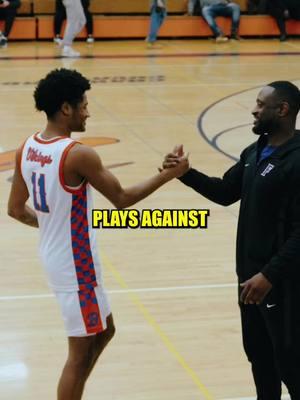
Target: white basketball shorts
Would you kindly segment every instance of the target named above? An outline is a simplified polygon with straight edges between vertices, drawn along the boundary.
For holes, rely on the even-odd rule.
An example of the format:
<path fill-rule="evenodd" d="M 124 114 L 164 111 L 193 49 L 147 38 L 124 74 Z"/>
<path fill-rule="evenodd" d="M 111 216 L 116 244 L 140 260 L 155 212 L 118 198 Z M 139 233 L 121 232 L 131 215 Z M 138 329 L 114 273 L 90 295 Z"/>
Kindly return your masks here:
<path fill-rule="evenodd" d="M 107 326 L 106 323 L 106 319 L 111 312 L 107 295 L 104 289 L 98 286 L 89 289 L 72 292 L 55 292 L 56 297 L 60 306 L 66 330 L 69 337 L 77 337 L 93 335 L 101 332 L 105 330 Z"/>

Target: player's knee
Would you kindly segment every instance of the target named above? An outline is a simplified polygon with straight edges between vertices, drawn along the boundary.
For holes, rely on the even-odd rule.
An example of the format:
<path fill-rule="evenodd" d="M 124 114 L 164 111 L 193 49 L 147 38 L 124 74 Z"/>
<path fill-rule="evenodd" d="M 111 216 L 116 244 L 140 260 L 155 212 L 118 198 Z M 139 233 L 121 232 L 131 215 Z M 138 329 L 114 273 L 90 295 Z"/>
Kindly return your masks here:
<path fill-rule="evenodd" d="M 93 362 L 93 355 L 91 351 L 87 351 L 86 353 L 78 355 L 72 359 L 71 364 L 71 366 L 75 374 L 79 376 L 85 376 L 85 374 L 90 368 Z"/>

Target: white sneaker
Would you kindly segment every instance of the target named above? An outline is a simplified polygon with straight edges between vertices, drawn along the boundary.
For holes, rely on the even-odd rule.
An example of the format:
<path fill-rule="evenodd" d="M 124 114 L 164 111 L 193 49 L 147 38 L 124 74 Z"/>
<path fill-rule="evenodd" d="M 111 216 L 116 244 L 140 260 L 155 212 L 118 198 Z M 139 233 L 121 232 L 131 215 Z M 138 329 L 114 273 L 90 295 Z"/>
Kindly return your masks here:
<path fill-rule="evenodd" d="M 215 40 L 216 40 L 216 43 L 224 43 L 228 41 L 229 40 L 228 37 L 225 36 L 221 34 L 222 35 L 217 36 Z"/>
<path fill-rule="evenodd" d="M 60 45 L 62 43 L 62 39 L 59 37 L 57 36 L 53 38 L 53 40 L 56 44 Z"/>
<path fill-rule="evenodd" d="M 87 43 L 94 43 L 95 39 L 91 36 L 88 36 L 86 40 Z"/>
<path fill-rule="evenodd" d="M 80 53 L 74 50 L 71 46 L 65 46 L 67 45 L 63 46 L 61 53 L 62 57 L 66 57 L 75 58 L 80 57 Z"/>

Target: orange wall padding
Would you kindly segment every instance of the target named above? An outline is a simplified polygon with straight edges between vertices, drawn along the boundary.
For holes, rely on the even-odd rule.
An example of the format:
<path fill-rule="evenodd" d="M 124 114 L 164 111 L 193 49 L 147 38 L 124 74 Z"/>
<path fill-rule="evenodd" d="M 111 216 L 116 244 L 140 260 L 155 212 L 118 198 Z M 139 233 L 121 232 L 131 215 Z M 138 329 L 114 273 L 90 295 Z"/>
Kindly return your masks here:
<path fill-rule="evenodd" d="M 94 16 L 94 36 L 97 38 L 141 38 L 147 35 L 149 27 L 149 16 L 114 16 L 108 17 Z M 171 16 L 167 18 L 160 31 L 160 37 L 202 37 L 211 36 L 212 34 L 208 26 L 202 17 Z M 247 16 L 243 15 L 241 18 L 240 33 L 241 36 L 265 36 L 278 35 L 279 33 L 275 20 L 269 16 Z M 40 16 L 38 19 L 38 38 L 45 39 L 53 38 L 53 16 Z M 291 20 L 287 22 L 287 29 L 289 34 L 300 34 L 300 22 Z M 218 17 L 217 22 L 227 35 L 230 33 L 231 22 L 229 18 Z M 79 37 L 85 37 L 85 31 L 82 31 Z"/>

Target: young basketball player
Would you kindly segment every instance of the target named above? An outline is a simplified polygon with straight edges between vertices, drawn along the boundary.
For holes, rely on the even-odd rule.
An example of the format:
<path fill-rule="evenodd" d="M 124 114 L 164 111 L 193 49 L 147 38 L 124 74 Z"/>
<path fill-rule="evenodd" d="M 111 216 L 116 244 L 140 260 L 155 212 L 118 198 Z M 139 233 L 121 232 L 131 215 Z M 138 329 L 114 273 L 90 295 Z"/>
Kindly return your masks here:
<path fill-rule="evenodd" d="M 137 185 L 124 189 L 115 176 L 104 167 L 97 153 L 92 149 L 77 142 L 70 137 L 73 131 L 85 132 L 86 121 L 89 116 L 86 91 L 90 89 L 90 82 L 78 72 L 64 69 L 51 72 L 39 82 L 34 93 L 36 108 L 47 114 L 47 123 L 44 130 L 28 138 L 21 148 L 17 149 L 15 170 L 8 207 L 9 215 L 21 222 L 40 229 L 40 254 L 51 286 L 55 293 L 60 305 L 68 336 L 69 354 L 58 385 L 57 400 L 77 400 L 81 399 L 85 383 L 99 356 L 114 334 L 115 330 L 113 319 L 102 281 L 101 270 L 97 250 L 95 232 L 91 227 L 91 213 L 92 207 L 91 186 L 100 192 L 118 208 L 123 208 L 135 204 L 175 177 L 180 176 L 188 170 L 188 162 L 185 155 L 175 168 L 163 171 Z M 30 196 L 34 209 L 30 208 L 26 203 Z"/>

